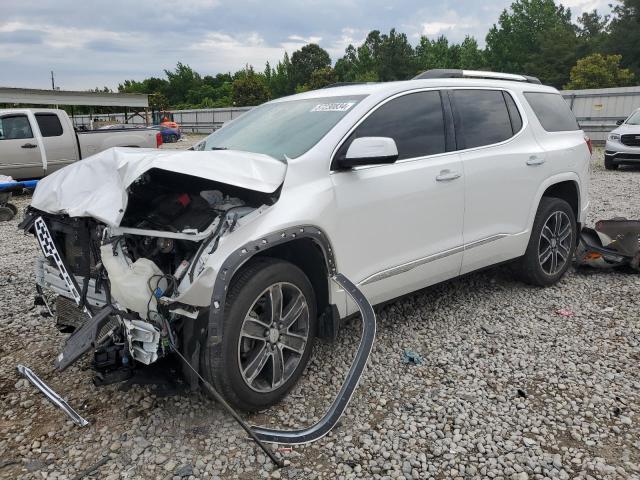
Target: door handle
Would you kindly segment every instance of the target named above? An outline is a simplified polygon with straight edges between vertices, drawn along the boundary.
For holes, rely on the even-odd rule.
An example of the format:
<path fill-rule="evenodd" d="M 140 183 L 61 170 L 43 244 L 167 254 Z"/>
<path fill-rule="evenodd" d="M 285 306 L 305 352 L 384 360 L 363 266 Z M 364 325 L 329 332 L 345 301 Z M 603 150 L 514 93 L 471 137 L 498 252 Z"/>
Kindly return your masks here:
<path fill-rule="evenodd" d="M 532 154 L 526 162 L 527 165 L 531 166 L 535 166 L 544 164 L 546 160 L 542 157 L 537 156 Z"/>
<path fill-rule="evenodd" d="M 21 148 L 28 149 L 38 148 L 37 147 L 37 145 L 29 143 L 27 143 L 23 145 L 22 144 Z"/>
<path fill-rule="evenodd" d="M 438 176 L 436 176 L 436 181 L 449 181 L 454 180 L 460 177 L 461 177 L 461 173 L 455 171 L 447 170 L 442 170 Z"/>

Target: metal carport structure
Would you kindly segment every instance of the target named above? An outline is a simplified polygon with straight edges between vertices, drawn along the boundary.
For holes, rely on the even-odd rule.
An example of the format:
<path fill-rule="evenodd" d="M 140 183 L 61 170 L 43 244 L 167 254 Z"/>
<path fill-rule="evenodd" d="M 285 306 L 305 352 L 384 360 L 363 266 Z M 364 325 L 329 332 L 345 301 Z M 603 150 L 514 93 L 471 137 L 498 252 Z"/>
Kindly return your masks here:
<path fill-rule="evenodd" d="M 145 124 L 149 123 L 148 109 L 149 105 L 147 94 L 114 93 L 101 92 L 28 89 L 8 87 L 0 87 L 0 104 L 45 105 L 86 106 L 121 107 L 135 109 L 131 116 L 125 111 L 125 124 L 131 118 L 138 115 L 145 119 Z M 140 112 L 144 112 L 143 116 Z"/>

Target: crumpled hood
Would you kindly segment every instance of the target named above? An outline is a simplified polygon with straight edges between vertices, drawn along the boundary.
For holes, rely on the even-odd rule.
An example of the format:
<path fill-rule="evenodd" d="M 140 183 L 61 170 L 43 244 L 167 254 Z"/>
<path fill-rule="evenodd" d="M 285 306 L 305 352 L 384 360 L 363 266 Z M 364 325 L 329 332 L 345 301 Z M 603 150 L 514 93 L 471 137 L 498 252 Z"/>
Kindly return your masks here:
<path fill-rule="evenodd" d="M 153 149 L 125 148 L 111 148 L 70 165 L 40 180 L 33 196 L 31 204 L 34 208 L 53 214 L 67 214 L 71 217 L 92 217 L 114 227 L 119 226 L 127 206 L 127 188 L 138 178 L 148 170 L 159 169 L 190 175 L 264 193 L 274 192 L 283 183 L 287 167 L 285 163 L 263 154 L 228 150 L 206 151 L 165 151 Z"/>

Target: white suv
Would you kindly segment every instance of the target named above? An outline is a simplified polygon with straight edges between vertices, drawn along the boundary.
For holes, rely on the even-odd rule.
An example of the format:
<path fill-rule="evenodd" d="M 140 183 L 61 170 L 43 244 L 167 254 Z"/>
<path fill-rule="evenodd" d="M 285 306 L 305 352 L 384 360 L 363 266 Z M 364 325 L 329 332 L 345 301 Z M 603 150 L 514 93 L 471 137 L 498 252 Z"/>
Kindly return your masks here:
<path fill-rule="evenodd" d="M 96 344 L 122 346 L 111 367 L 124 358 L 148 364 L 168 353 L 172 344 L 235 406 L 253 411 L 277 402 L 300 377 L 311 352 L 314 338 L 336 336 L 338 321 L 359 309 L 344 289 L 329 280 L 339 273 L 351 280 L 373 305 L 442 281 L 505 261 L 516 261 L 524 281 L 545 287 L 559 280 L 569 266 L 588 205 L 590 145 L 559 92 L 529 77 L 483 72 L 429 71 L 409 81 L 337 86 L 283 98 L 261 105 L 208 136 L 192 152 L 113 149 L 72 165 L 40 181 L 23 227 L 29 230 L 41 219 L 37 233 L 49 260 L 38 260 L 37 283 L 59 294 L 59 323 L 71 322 L 70 298 L 92 310 L 111 304 L 123 324 L 94 339 Z M 72 272 L 71 281 L 62 282 L 58 267 Z M 56 245 L 63 262 L 58 262 L 49 245 Z"/>
<path fill-rule="evenodd" d="M 620 164 L 636 164 L 640 163 L 640 109 L 636 109 L 626 120 L 617 122 L 618 127 L 608 134 L 605 149 L 604 165 L 607 170 L 616 170 Z"/>

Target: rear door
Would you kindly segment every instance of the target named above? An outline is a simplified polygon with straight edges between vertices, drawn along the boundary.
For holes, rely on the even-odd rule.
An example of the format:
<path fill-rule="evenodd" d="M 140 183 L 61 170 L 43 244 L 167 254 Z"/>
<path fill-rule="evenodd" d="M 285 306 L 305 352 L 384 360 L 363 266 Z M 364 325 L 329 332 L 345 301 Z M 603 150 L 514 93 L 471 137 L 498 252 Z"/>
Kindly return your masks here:
<path fill-rule="evenodd" d="M 44 174 L 40 150 L 32 128 L 27 115 L 23 113 L 11 113 L 0 116 L 0 174 L 9 175 L 16 179 L 25 179 L 39 177 Z"/>
<path fill-rule="evenodd" d="M 77 159 L 77 147 L 75 144 L 75 132 L 71 129 L 69 125 L 63 125 L 58 114 L 54 112 L 36 112 L 35 117 L 41 133 L 47 156 L 47 174 L 55 171 L 71 163 Z"/>
<path fill-rule="evenodd" d="M 465 172 L 466 194 L 464 220 L 464 239 L 465 249 L 462 269 L 464 273 L 522 255 L 528 241 L 528 222 L 530 210 L 539 187 L 549 174 L 549 167 L 545 155 L 527 124 L 521 103 L 513 93 L 497 89 L 455 89 L 450 92 L 455 113 L 457 141 Z"/>
<path fill-rule="evenodd" d="M 460 269 L 462 257 L 462 224 L 464 204 L 464 183 L 462 163 L 451 142 L 453 132 L 448 129 L 446 119 L 450 117 L 450 109 L 445 112 L 439 91 L 432 90 L 404 94 L 386 101 L 371 112 L 352 132 L 337 150 L 334 159 L 344 155 L 353 139 L 363 137 L 392 137 L 398 146 L 399 158 L 395 164 L 377 165 L 331 172 L 339 212 L 334 244 L 340 259 L 340 271 L 359 284 L 363 292 L 372 303 L 378 303 L 457 275 Z"/>

